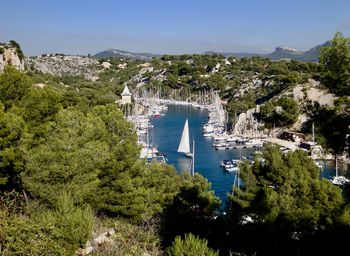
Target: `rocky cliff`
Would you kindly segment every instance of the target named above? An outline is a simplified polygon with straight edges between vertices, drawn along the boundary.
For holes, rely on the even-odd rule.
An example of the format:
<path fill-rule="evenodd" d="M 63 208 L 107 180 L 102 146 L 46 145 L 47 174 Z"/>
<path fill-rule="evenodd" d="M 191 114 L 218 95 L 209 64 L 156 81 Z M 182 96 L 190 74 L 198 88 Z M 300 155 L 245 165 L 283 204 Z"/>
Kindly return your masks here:
<path fill-rule="evenodd" d="M 0 71 L 1 73 L 4 69 L 6 65 L 11 65 L 20 70 L 24 70 L 24 60 L 22 54 L 19 54 L 20 49 L 10 43 L 11 44 L 0 44 Z"/>
<path fill-rule="evenodd" d="M 99 70 L 103 68 L 96 59 L 91 58 L 83 56 L 71 56 L 60 54 L 47 54 L 34 57 L 26 58 L 26 62 L 29 69 L 34 70 L 41 71 L 39 72 L 60 76 L 68 75 L 73 76 L 82 76 L 86 79 L 94 81 L 98 79 Z"/>

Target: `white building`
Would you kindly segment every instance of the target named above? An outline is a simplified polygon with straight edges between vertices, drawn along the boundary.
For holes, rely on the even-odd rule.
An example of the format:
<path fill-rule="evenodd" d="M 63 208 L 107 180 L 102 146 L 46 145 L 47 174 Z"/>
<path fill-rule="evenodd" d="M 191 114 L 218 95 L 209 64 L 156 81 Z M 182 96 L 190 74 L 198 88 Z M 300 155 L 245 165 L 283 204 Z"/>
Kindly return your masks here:
<path fill-rule="evenodd" d="M 132 95 L 129 90 L 127 85 L 125 85 L 124 89 L 121 95 L 122 99 L 121 97 L 121 104 L 131 104 L 131 97 Z"/>

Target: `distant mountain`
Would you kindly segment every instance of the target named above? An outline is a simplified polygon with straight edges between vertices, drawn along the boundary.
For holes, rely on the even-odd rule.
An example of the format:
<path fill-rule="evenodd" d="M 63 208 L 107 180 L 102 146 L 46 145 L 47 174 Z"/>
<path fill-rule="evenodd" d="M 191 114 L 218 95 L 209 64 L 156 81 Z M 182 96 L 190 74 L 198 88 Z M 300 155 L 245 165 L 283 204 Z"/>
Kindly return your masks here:
<path fill-rule="evenodd" d="M 113 49 L 109 49 L 104 51 L 103 51 L 96 54 L 92 57 L 99 58 L 128 58 L 136 60 L 150 60 L 154 57 L 161 57 L 162 55 L 147 53 L 135 53 L 121 50 Z"/>
<path fill-rule="evenodd" d="M 321 47 L 330 45 L 330 41 L 325 42 L 325 43 L 312 48 L 307 51 L 304 52 L 299 50 L 284 46 L 282 47 L 276 47 L 275 51 L 271 53 L 267 54 L 249 53 L 239 53 L 221 52 L 217 52 L 209 51 L 202 53 L 205 54 L 220 54 L 226 57 L 232 56 L 238 58 L 248 57 L 259 56 L 267 58 L 274 60 L 288 59 L 304 61 L 311 62 L 318 62 L 319 60 L 319 55 Z"/>
<path fill-rule="evenodd" d="M 247 57 L 260 56 L 264 56 L 266 55 L 255 53 L 240 53 L 224 52 L 207 51 L 202 54 L 208 55 L 217 54 L 222 55 L 226 57 L 230 57 L 231 55 L 231 57 L 242 58 Z"/>
<path fill-rule="evenodd" d="M 299 50 L 284 46 L 282 47 L 276 47 L 275 51 L 271 53 L 265 56 L 273 60 L 288 59 L 299 59 L 303 54 L 303 52 Z"/>
<path fill-rule="evenodd" d="M 223 52 L 207 51 L 202 54 L 218 54 L 222 55 L 226 57 L 232 56 L 238 58 L 248 57 L 259 56 L 267 58 L 274 60 L 288 59 L 304 61 L 311 62 L 319 62 L 319 56 L 320 48 L 324 46 L 328 46 L 330 43 L 330 41 L 325 42 L 325 43 L 312 48 L 304 52 L 297 49 L 292 48 L 284 46 L 276 47 L 275 51 L 271 53 L 267 54 L 251 53 L 241 53 Z M 128 58 L 136 60 L 150 60 L 154 57 L 159 58 L 163 56 L 161 54 L 143 53 L 135 53 L 127 51 L 120 50 L 114 49 L 109 49 L 104 51 L 103 51 L 96 54 L 92 57 L 99 58 Z"/>
<path fill-rule="evenodd" d="M 300 60 L 305 61 L 315 62 L 319 61 L 319 56 L 321 47 L 328 46 L 330 46 L 331 42 L 332 41 L 330 41 L 325 42 L 325 43 L 312 48 L 307 51 L 304 52 Z"/>

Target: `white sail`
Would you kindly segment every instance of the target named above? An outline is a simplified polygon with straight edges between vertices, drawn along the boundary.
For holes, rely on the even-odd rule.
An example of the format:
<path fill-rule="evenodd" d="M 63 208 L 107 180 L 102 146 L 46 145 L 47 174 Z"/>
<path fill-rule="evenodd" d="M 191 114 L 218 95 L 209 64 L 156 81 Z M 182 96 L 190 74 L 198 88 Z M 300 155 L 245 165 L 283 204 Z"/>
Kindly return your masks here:
<path fill-rule="evenodd" d="M 182 134 L 180 143 L 178 148 L 178 152 L 188 153 L 190 152 L 190 148 L 189 133 L 188 121 L 186 118 L 186 120 Z"/>

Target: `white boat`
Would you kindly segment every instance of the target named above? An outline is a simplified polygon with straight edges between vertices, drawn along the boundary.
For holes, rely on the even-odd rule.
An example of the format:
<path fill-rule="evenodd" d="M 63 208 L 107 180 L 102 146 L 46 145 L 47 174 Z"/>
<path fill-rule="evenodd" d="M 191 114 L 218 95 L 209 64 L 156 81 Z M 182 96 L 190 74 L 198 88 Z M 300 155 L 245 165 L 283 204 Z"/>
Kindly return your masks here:
<path fill-rule="evenodd" d="M 183 130 L 179 146 L 177 152 L 180 152 L 185 154 L 185 156 L 191 158 L 192 156 L 192 154 L 190 148 L 189 130 L 188 124 L 188 120 L 187 118 L 183 129 Z"/>
<path fill-rule="evenodd" d="M 343 176 L 336 176 L 332 178 L 331 177 L 331 181 L 334 185 L 343 186 L 346 184 L 349 184 L 350 182 L 350 180 Z"/>
<path fill-rule="evenodd" d="M 236 141 L 241 139 L 242 138 L 237 136 L 231 135 L 227 137 L 226 141 L 230 143 L 235 143 Z"/>
<path fill-rule="evenodd" d="M 227 168 L 233 167 L 233 164 L 231 160 L 224 160 L 220 161 L 220 166 L 226 169 Z"/>
<path fill-rule="evenodd" d="M 154 161 L 160 163 L 167 163 L 168 160 L 167 159 L 165 155 L 165 154 L 158 152 L 156 152 L 152 154 L 152 161 Z"/>
<path fill-rule="evenodd" d="M 216 141 L 226 141 L 227 137 L 227 134 L 223 133 L 225 134 L 213 134 L 212 138 Z"/>
<path fill-rule="evenodd" d="M 195 142 L 193 139 L 193 150 L 191 153 L 190 149 L 189 130 L 188 123 L 188 119 L 186 119 L 180 142 L 178 149 L 178 152 L 184 153 L 186 157 L 188 157 L 192 159 L 191 164 L 189 170 L 190 175 L 194 176 L 194 172 L 195 154 Z"/>
<path fill-rule="evenodd" d="M 220 142 L 222 143 L 213 144 L 213 146 L 214 146 L 216 150 L 223 149 L 225 149 L 229 146 L 224 142 Z"/>
<path fill-rule="evenodd" d="M 204 125 L 203 130 L 205 132 L 214 132 L 215 130 L 213 126 L 214 125 L 209 124 L 205 124 L 207 125 Z"/>
<path fill-rule="evenodd" d="M 212 137 L 213 133 L 214 132 L 204 132 L 203 135 L 205 137 Z"/>
<path fill-rule="evenodd" d="M 239 165 L 241 161 L 239 160 L 232 159 L 231 164 L 232 162 L 232 166 L 228 167 L 225 167 L 225 170 L 229 172 L 235 172 L 239 171 Z"/>
<path fill-rule="evenodd" d="M 248 146 L 258 147 L 262 147 L 263 145 L 263 141 L 259 139 L 252 139 L 247 141 L 244 143 Z"/>
<path fill-rule="evenodd" d="M 348 179 L 344 176 L 339 176 L 338 174 L 338 170 L 337 155 L 335 157 L 335 164 L 336 176 L 330 179 L 330 180 L 334 185 L 343 186 L 350 183 L 350 180 Z"/>

